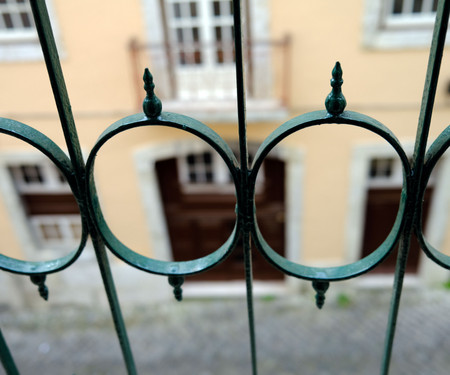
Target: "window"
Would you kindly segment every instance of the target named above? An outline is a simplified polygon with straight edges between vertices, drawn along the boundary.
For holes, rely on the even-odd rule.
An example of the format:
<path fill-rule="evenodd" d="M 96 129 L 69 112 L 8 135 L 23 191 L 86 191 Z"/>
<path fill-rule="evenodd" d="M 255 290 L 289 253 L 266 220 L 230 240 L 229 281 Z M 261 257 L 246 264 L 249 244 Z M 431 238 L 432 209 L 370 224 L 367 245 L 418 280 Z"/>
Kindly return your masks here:
<path fill-rule="evenodd" d="M 236 94 L 234 78 L 234 64 L 235 56 L 233 38 L 233 24 L 232 1 L 228 0 L 215 1 L 211 0 L 166 0 L 161 2 L 166 19 L 165 27 L 170 49 L 166 52 L 170 55 L 173 70 L 172 77 L 176 82 L 176 99 L 187 100 L 234 99 Z"/>
<path fill-rule="evenodd" d="M 215 1 L 205 0 L 189 1 L 175 0 L 168 0 L 167 5 L 168 23 L 171 39 L 176 51 L 176 62 L 181 65 L 207 65 L 231 63 L 234 61 L 233 40 L 233 31 L 232 2 L 229 0 Z"/>
<path fill-rule="evenodd" d="M 377 158 L 372 158 L 370 162 L 368 180 L 368 184 L 370 188 L 382 187 L 391 186 L 402 186 L 403 177 L 402 172 L 402 168 L 400 160 L 393 157 L 381 157 Z"/>
<path fill-rule="evenodd" d="M 46 250 L 50 249 L 73 248 L 79 244 L 81 237 L 81 221 L 77 204 L 64 177 L 54 165 L 49 163 L 19 163 L 10 165 L 8 169 L 16 190 L 19 196 L 27 218 L 32 237 L 38 249 Z"/>
<path fill-rule="evenodd" d="M 438 0 L 366 0 L 366 6 L 364 24 L 364 42 L 366 46 L 378 48 L 395 48 L 425 46 L 429 46 L 432 37 L 432 33 Z"/>
<path fill-rule="evenodd" d="M 31 12 L 30 5 L 28 0 L 0 0 L 0 40 L 34 40 L 36 36 L 34 30 L 34 21 Z"/>
<path fill-rule="evenodd" d="M 234 194 L 235 188 L 231 175 L 226 165 L 219 155 L 215 152 L 207 151 L 195 152 L 190 153 L 185 156 L 180 156 L 177 160 L 178 177 L 182 187 L 183 193 L 204 193 L 211 192 L 229 194 Z M 264 165 L 259 172 L 256 183 L 256 193 L 261 192 L 265 178 Z M 249 161 L 251 165 L 253 158 L 253 153 L 249 153 Z"/>
<path fill-rule="evenodd" d="M 208 151 L 197 153 L 190 153 L 185 156 L 178 158 L 178 170 L 180 182 L 185 193 L 204 193 L 210 190 L 215 191 L 219 190 L 224 193 L 233 193 L 234 187 L 231 176 L 228 169 L 225 164 L 217 153 Z"/>
<path fill-rule="evenodd" d="M 414 27 L 418 28 L 423 27 L 429 28 L 433 24 L 437 7 L 437 0 L 389 0 L 387 3 L 385 18 L 386 27 L 397 28 L 406 28 L 406 29 Z"/>
<path fill-rule="evenodd" d="M 0 0 L 0 61 L 34 60 L 43 58 L 34 22 L 29 0 Z M 57 35 L 57 28 L 54 19 L 52 10 L 51 1 L 47 0 L 47 5 L 52 23 L 54 34 Z"/>

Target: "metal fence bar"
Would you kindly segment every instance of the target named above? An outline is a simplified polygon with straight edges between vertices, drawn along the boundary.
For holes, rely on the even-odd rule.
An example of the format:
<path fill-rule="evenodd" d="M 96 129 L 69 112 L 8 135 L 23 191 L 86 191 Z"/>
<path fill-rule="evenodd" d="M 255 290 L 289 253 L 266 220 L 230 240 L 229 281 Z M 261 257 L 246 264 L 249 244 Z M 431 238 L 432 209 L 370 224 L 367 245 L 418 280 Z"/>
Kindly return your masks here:
<path fill-rule="evenodd" d="M 109 264 L 103 243 L 86 211 L 86 206 L 85 166 L 76 127 L 64 78 L 62 71 L 46 5 L 44 0 L 31 0 L 31 6 L 45 61 L 60 119 L 75 176 L 78 189 L 82 192 L 80 205 L 82 217 L 87 221 L 97 259 L 115 327 L 126 366 L 129 375 L 136 375 L 137 373 L 121 310 Z"/>
<path fill-rule="evenodd" d="M 19 372 L 17 368 L 8 346 L 4 337 L 1 328 L 0 331 L 0 361 L 2 365 L 5 370 L 7 375 L 19 375 Z"/>
<path fill-rule="evenodd" d="M 435 97 L 441 63 L 449 18 L 450 1 L 440 1 L 438 5 L 434 30 L 423 94 L 421 110 L 417 130 L 411 175 L 407 177 L 411 186 L 408 205 L 407 215 L 404 232 L 400 241 L 398 258 L 396 266 L 395 276 L 390 310 L 381 369 L 381 375 L 388 375 L 390 364 L 402 291 L 403 283 L 410 246 L 411 237 L 415 223 L 420 220 L 417 216 L 420 211 L 420 190 L 422 187 L 422 176 L 425 154 Z"/>
<path fill-rule="evenodd" d="M 248 319 L 250 340 L 251 362 L 253 375 L 257 375 L 257 356 L 253 296 L 252 252 L 251 246 L 250 227 L 253 206 L 248 187 L 249 173 L 248 167 L 249 159 L 247 139 L 247 127 L 245 111 L 246 104 L 245 91 L 244 56 L 243 49 L 242 20 L 241 13 L 242 9 L 240 1 L 233 1 L 234 35 L 236 59 L 236 66 L 237 99 L 238 113 L 239 143 L 241 176 L 241 204 L 238 208 L 238 214 L 243 222 L 242 228 L 243 232 L 241 238 L 243 244 L 245 271 Z"/>

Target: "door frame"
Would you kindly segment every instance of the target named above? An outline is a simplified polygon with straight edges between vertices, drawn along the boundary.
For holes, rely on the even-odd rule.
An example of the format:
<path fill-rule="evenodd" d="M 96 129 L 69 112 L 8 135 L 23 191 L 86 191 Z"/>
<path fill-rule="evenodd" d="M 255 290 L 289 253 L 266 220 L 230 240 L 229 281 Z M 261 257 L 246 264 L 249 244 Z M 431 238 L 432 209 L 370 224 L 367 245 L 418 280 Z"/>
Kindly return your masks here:
<path fill-rule="evenodd" d="M 346 252 L 346 262 L 351 263 L 359 259 L 363 240 L 366 198 L 369 187 L 367 181 L 371 158 L 388 157 L 399 158 L 393 148 L 386 144 L 375 143 L 377 144 L 362 144 L 354 147 L 351 158 L 350 175 L 350 188 L 348 192 L 349 209 L 347 215 Z M 447 225 L 450 219 L 450 214 L 446 208 L 450 206 L 450 166 L 450 155 L 444 155 L 440 162 L 440 171 L 435 176 L 433 197 L 429 210 L 427 227 L 424 234 L 429 241 L 439 248 L 444 244 Z M 448 270 L 437 266 L 423 254 L 419 259 L 418 271 L 416 275 L 407 275 L 405 281 L 415 284 L 419 279 L 429 285 L 440 284 L 448 280 Z M 392 275 L 369 274 L 357 281 L 364 285 L 375 286 L 391 285 Z M 414 148 L 414 142 L 405 142 L 403 146 L 407 155 L 412 155 Z"/>
<path fill-rule="evenodd" d="M 160 191 L 156 172 L 155 163 L 160 160 L 183 157 L 191 153 L 203 152 L 211 148 L 203 141 L 188 139 L 181 139 L 146 146 L 137 150 L 134 155 L 137 177 L 144 209 L 148 224 L 150 238 L 152 246 L 152 253 L 156 260 L 172 261 L 172 253 Z M 303 194 L 304 152 L 296 148 L 281 145 L 271 152 L 271 156 L 279 159 L 285 163 L 285 205 L 286 209 L 285 216 L 285 255 L 288 260 L 295 262 L 300 262 L 302 257 L 302 224 Z M 255 282 L 255 292 L 265 293 L 274 291 L 279 292 L 298 291 L 300 287 L 300 280 L 292 277 L 286 277 L 284 281 L 268 282 Z M 223 283 L 219 282 L 207 282 L 208 286 L 195 283 L 204 289 L 210 288 L 212 293 L 222 289 Z M 239 284 L 236 289 L 238 294 L 246 291 Z M 281 285 L 281 288 L 273 288 L 274 284 Z M 244 281 L 235 283 L 245 285 Z M 229 292 L 233 294 L 233 286 Z"/>

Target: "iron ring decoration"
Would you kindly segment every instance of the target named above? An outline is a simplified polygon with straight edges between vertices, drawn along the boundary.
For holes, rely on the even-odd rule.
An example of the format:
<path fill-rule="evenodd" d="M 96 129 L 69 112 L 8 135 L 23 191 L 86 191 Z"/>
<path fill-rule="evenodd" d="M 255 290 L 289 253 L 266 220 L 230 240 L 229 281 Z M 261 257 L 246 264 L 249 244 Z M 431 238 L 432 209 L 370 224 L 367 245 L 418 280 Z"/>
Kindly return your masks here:
<path fill-rule="evenodd" d="M 262 143 L 255 156 L 250 177 L 252 193 L 254 197 L 256 177 L 264 159 L 273 148 L 286 137 L 293 133 L 309 127 L 325 124 L 337 124 L 361 127 L 377 134 L 386 140 L 395 150 L 400 158 L 403 168 L 403 184 L 401 197 L 396 219 L 390 232 L 382 244 L 369 255 L 353 263 L 341 266 L 331 267 L 312 267 L 303 265 L 290 261 L 273 250 L 265 240 L 257 224 L 256 207 L 254 211 L 254 217 L 252 231 L 253 238 L 258 249 L 267 260 L 283 272 L 289 275 L 308 280 L 337 281 L 351 278 L 369 271 L 383 261 L 393 249 L 398 242 L 404 223 L 406 199 L 409 190 L 408 177 L 410 173 L 410 165 L 407 157 L 397 138 L 389 129 L 375 119 L 359 113 L 346 111 L 338 115 L 331 115 L 326 111 L 317 111 L 301 115 L 286 122 L 278 128 Z"/>
<path fill-rule="evenodd" d="M 0 133 L 12 136 L 26 142 L 41 152 L 48 157 L 65 177 L 69 185 L 79 207 L 81 216 L 82 231 L 80 243 L 77 249 L 62 257 L 54 260 L 46 261 L 26 261 L 17 259 L 0 254 L 0 269 L 6 270 L 15 273 L 29 275 L 34 275 L 47 274 L 57 272 L 71 265 L 78 258 L 85 246 L 88 235 L 88 228 L 79 189 L 70 159 L 52 140 L 37 130 L 27 125 L 17 121 L 5 118 L 0 118 Z"/>
<path fill-rule="evenodd" d="M 428 181 L 435 166 L 442 156 L 450 146 L 450 124 L 436 139 L 430 147 L 426 154 L 424 164 L 423 174 L 421 179 L 420 196 L 419 202 L 421 202 L 418 208 L 417 223 L 415 223 L 415 233 L 418 239 L 422 249 L 428 257 L 441 266 L 447 269 L 450 269 L 450 256 L 444 254 L 432 246 L 425 238 L 423 233 L 422 216 L 422 203 Z"/>
<path fill-rule="evenodd" d="M 223 261 L 234 249 L 239 237 L 242 219 L 237 217 L 234 229 L 225 243 L 210 254 L 203 257 L 187 261 L 163 261 L 144 256 L 134 251 L 121 242 L 113 233 L 109 227 L 103 215 L 97 195 L 94 178 L 94 166 L 96 155 L 103 145 L 111 138 L 127 130 L 140 127 L 155 126 L 164 126 L 183 130 L 196 136 L 204 141 L 217 151 L 225 162 L 231 173 L 236 189 L 236 194 L 238 201 L 238 205 L 241 204 L 238 192 L 239 180 L 239 172 L 237 159 L 228 145 L 219 135 L 206 125 L 190 117 L 169 112 L 165 112 L 151 119 L 142 113 L 129 116 L 122 119 L 113 124 L 101 134 L 90 154 L 86 164 L 88 204 L 89 211 L 98 231 L 102 237 L 107 247 L 118 257 L 132 266 L 145 271 L 156 274 L 170 276 L 174 275 L 183 276 L 195 274 L 211 268 Z"/>

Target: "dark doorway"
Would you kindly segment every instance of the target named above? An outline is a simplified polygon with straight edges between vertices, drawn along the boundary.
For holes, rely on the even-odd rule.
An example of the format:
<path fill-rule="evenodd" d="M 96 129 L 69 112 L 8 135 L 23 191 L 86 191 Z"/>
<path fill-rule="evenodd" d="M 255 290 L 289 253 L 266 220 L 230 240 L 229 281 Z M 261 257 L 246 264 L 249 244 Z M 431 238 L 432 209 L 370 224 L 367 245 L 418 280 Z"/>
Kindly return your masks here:
<path fill-rule="evenodd" d="M 388 235 L 392 227 L 396 217 L 398 209 L 401 192 L 401 188 L 374 188 L 368 190 L 367 197 L 365 223 L 363 240 L 362 257 L 366 256 L 378 247 Z M 421 251 L 417 239 L 413 236 L 406 269 L 406 273 L 416 273 L 418 270 L 419 260 Z M 394 272 L 398 253 L 398 245 L 384 262 L 375 268 L 373 272 L 382 273 L 390 273 Z M 423 211 L 424 227 L 425 229 L 433 190 L 431 187 L 426 189 Z"/>
<path fill-rule="evenodd" d="M 156 168 L 174 260 L 178 261 L 195 259 L 211 253 L 223 244 L 231 233 L 235 224 L 235 209 L 236 201 L 233 184 L 223 176 L 217 178 L 213 160 L 216 156 L 211 152 L 203 152 L 188 155 L 182 158 L 162 160 L 156 163 Z M 267 159 L 263 166 L 263 177 L 258 184 L 256 199 L 259 226 L 268 243 L 275 249 L 284 255 L 285 240 L 284 217 L 284 190 L 285 178 L 284 163 L 277 159 Z M 237 280 L 244 279 L 243 249 L 239 245 L 223 263 L 213 269 L 201 274 L 189 277 L 191 281 L 212 280 Z M 253 246 L 252 260 L 255 280 L 283 280 L 283 274 L 270 265 Z"/>

